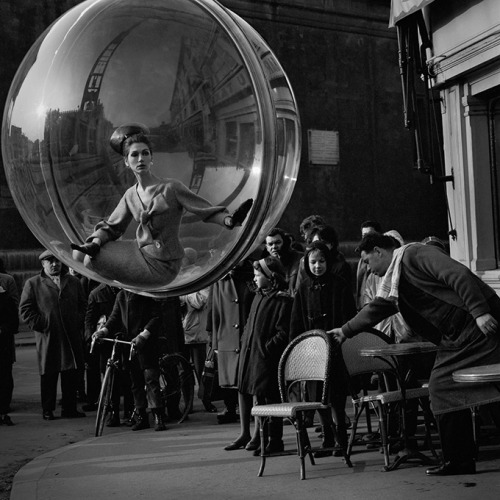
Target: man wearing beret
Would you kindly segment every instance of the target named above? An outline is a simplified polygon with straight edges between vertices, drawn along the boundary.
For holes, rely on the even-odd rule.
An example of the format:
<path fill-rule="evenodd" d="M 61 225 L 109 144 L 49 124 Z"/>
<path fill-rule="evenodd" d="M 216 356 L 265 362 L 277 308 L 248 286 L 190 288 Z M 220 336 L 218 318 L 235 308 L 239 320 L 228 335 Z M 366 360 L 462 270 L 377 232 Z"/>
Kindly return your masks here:
<path fill-rule="evenodd" d="M 41 381 L 41 395 L 43 416 L 43 420 L 53 420 L 56 403 L 59 374 L 61 375 L 62 409 L 61 417 L 66 419 L 86 416 L 77 410 L 77 397 L 78 369 L 83 368 L 83 330 L 86 305 L 85 294 L 78 278 L 69 275 L 59 260 L 49 251 L 44 251 L 39 257 L 43 268 L 40 274 L 27 280 L 22 292 L 19 308 L 22 319 L 35 333 L 38 362 Z"/>

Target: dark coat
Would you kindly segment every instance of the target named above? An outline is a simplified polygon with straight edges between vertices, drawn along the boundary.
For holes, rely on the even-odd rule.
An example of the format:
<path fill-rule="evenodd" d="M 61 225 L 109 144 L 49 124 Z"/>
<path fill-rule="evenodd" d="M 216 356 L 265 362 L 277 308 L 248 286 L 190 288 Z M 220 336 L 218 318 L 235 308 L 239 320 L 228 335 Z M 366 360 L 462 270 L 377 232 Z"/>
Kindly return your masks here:
<path fill-rule="evenodd" d="M 500 299 L 495 292 L 466 267 L 433 246 L 414 244 L 405 249 L 402 261 L 398 304 L 401 314 L 412 330 L 424 338 L 438 345 L 438 351 L 429 382 L 429 388 L 433 412 L 437 414 L 460 410 L 481 402 L 500 400 L 499 392 L 490 384 L 460 384 L 453 382 L 452 373 L 459 369 L 496 363 L 500 363 L 500 330 L 494 336 L 485 336 L 476 325 L 475 318 L 490 312 L 500 324 Z M 396 307 L 393 302 L 377 298 L 362 309 L 352 320 L 342 327 L 343 333 L 349 338 L 395 313 Z"/>
<path fill-rule="evenodd" d="M 327 272 L 319 277 L 313 277 L 306 266 L 307 276 L 302 282 L 294 298 L 290 328 L 290 340 L 307 331 L 314 329 L 329 330 L 341 326 L 355 315 L 356 311 L 354 299 L 350 285 L 343 279 L 331 272 L 332 262 L 329 256 L 327 262 Z M 347 373 L 340 349 L 336 349 L 332 360 L 331 387 L 331 394 L 348 394 L 348 378 Z"/>
<path fill-rule="evenodd" d="M 83 367 L 83 334 L 86 305 L 86 300 L 82 287 L 78 278 L 65 274 L 60 274 L 60 289 L 43 271 L 38 275 L 26 280 L 22 293 L 19 308 L 22 319 L 35 333 L 39 370 L 41 375 L 48 373 L 60 372 Z"/>
<path fill-rule="evenodd" d="M 123 339 L 129 341 L 133 339 L 143 331 L 148 330 L 151 334 L 141 351 L 137 355 L 142 369 L 151 368 L 157 368 L 160 353 L 159 350 L 159 341 L 161 322 L 161 314 L 159 302 L 152 298 L 132 293 L 122 289 L 117 295 L 113 309 L 105 325 L 111 336 L 117 333 L 123 333 Z"/>
<path fill-rule="evenodd" d="M 241 345 L 241 339 L 255 293 L 250 290 L 247 282 L 252 280 L 253 272 L 250 264 L 247 265 L 251 267 L 246 272 L 241 269 L 230 273 L 211 286 L 208 302 L 207 330 L 211 336 L 212 349 L 217 350 L 217 357 L 219 385 L 225 387 L 237 387 L 238 367 Z"/>
<path fill-rule="evenodd" d="M 185 343 L 184 332 L 182 322 L 182 312 L 181 303 L 179 297 L 169 297 L 158 300 L 160 311 L 160 334 L 159 338 L 161 342 L 160 349 L 168 354 L 176 353 L 180 353 L 189 358 L 189 353 L 186 349 Z"/>
<path fill-rule="evenodd" d="M 15 361 L 15 351 L 14 336 L 18 331 L 19 322 L 17 305 L 15 299 L 6 291 L 2 291 L 0 295 L 0 363 L 11 364 Z"/>
<path fill-rule="evenodd" d="M 280 358 L 288 343 L 290 319 L 292 300 L 288 293 L 275 291 L 267 295 L 258 292 L 254 298 L 241 342 L 241 351 L 238 375 L 238 388 L 240 392 L 260 396 L 264 396 L 269 399 L 279 401 L 278 374 L 278 366 Z"/>
<path fill-rule="evenodd" d="M 118 293 L 119 289 L 113 288 L 105 284 L 100 284 L 90 292 L 88 300 L 87 309 L 85 319 L 85 339 L 88 343 L 96 330 L 99 319 L 103 316 L 105 316 L 107 321 L 113 309 L 117 293 Z"/>
<path fill-rule="evenodd" d="M 329 273 L 319 279 L 313 280 L 308 277 L 302 282 L 294 298 L 290 328 L 290 340 L 307 331 L 313 329 L 329 330 L 341 326 L 355 315 L 356 311 L 351 288 L 344 280 L 333 274 Z"/>
<path fill-rule="evenodd" d="M 92 335 L 97 329 L 98 320 L 105 315 L 105 321 L 108 319 L 113 309 L 117 293 L 119 292 L 119 288 L 114 288 L 105 284 L 100 284 L 91 291 L 88 298 L 87 309 L 85 319 L 85 341 L 89 347 Z M 94 346 L 93 353 L 99 354 L 100 358 L 100 368 L 103 373 L 106 368 L 107 360 L 111 357 L 113 346 L 111 343 L 104 342 Z"/>

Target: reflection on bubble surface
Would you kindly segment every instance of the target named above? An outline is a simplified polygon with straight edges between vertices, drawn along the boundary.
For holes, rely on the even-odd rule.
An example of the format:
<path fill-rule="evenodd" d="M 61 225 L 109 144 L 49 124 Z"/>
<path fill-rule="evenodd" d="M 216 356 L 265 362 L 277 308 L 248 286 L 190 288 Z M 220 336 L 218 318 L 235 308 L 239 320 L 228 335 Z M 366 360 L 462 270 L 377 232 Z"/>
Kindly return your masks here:
<path fill-rule="evenodd" d="M 152 295 L 176 295 L 198 289 L 221 277 L 264 238 L 267 231 L 276 224 L 290 198 L 297 175 L 300 150 L 300 125 L 294 96 L 280 64 L 259 35 L 245 22 L 212 0 L 109 0 L 83 2 L 64 15 L 43 34 L 27 55 L 16 76 L 7 101 L 2 132 L 2 147 L 8 183 L 19 211 L 37 238 L 70 266 L 92 278 Z M 196 249 L 198 257 L 195 273 L 183 269 L 171 284 L 150 288 L 123 279 L 119 283 L 92 272 L 73 260 L 69 244 L 83 242 L 99 221 L 108 217 L 135 178 L 108 143 L 112 131 L 122 123 L 141 122 L 149 127 L 154 146 L 154 173 L 161 178 L 175 178 L 215 205 L 226 205 L 231 212 L 245 200 L 252 197 L 255 203 L 243 227 L 230 232 L 214 224 L 206 224 L 187 212 L 183 218 L 179 235 L 182 246 Z M 137 226 L 133 220 L 122 239 L 134 239 Z"/>

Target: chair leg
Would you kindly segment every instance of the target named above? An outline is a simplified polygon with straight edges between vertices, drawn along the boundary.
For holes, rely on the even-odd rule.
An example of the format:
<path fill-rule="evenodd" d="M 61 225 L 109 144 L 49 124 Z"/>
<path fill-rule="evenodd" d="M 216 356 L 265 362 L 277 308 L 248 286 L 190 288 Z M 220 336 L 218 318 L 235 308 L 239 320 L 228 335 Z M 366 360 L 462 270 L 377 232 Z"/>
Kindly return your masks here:
<path fill-rule="evenodd" d="M 389 444 L 387 424 L 387 417 L 385 409 L 383 404 L 379 401 L 376 402 L 378 407 L 377 411 L 379 420 L 379 425 L 381 437 L 381 443 L 383 451 L 385 468 L 389 467 L 390 463 L 389 448 Z"/>
<path fill-rule="evenodd" d="M 365 404 L 367 403 L 363 403 L 359 406 L 355 405 L 355 413 L 354 420 L 352 424 L 351 431 L 346 453 L 347 457 L 350 457 L 356 434 L 359 419 L 364 410 L 368 405 Z"/>
<path fill-rule="evenodd" d="M 300 463 L 300 480 L 306 480 L 305 465 L 305 454 L 308 453 L 310 457 L 312 465 L 315 465 L 314 459 L 310 451 L 310 447 L 306 448 L 309 440 L 307 432 L 305 425 L 304 415 L 301 413 L 297 415 L 295 423 L 296 434 L 297 444 L 297 452 L 299 457 Z"/>
<path fill-rule="evenodd" d="M 339 433 L 336 425 L 334 425 L 333 428 L 335 439 L 339 445 L 341 449 L 342 455 L 345 462 L 348 467 L 353 467 L 349 456 L 347 453 L 347 443 L 345 442 L 345 438 L 343 439 L 339 439 Z"/>
<path fill-rule="evenodd" d="M 370 406 L 366 404 L 364 404 L 365 412 L 365 416 L 367 428 L 367 432 L 368 434 L 372 434 L 371 416 L 370 413 Z M 363 395 L 367 397 L 368 392 L 367 389 L 363 389 Z"/>
<path fill-rule="evenodd" d="M 261 460 L 260 467 L 258 473 L 258 477 L 262 477 L 265 467 L 266 463 L 265 448 L 266 447 L 265 440 L 266 442 L 265 430 L 267 419 L 267 417 L 258 417 L 259 423 L 260 445 L 261 452 L 260 454 Z"/>
<path fill-rule="evenodd" d="M 479 430 L 480 426 L 479 421 L 479 407 L 475 406 L 473 406 L 472 408 L 471 406 L 472 417 L 473 437 L 475 445 L 475 457 L 473 458 L 477 459 L 478 452 L 479 448 Z"/>

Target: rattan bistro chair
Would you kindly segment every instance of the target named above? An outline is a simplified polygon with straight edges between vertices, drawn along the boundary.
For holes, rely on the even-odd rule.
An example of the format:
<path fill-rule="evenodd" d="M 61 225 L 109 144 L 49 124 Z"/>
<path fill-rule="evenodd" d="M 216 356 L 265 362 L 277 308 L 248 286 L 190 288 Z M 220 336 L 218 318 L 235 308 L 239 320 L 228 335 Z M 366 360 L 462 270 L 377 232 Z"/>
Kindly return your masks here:
<path fill-rule="evenodd" d="M 313 454 L 315 450 L 311 446 L 305 423 L 305 413 L 312 410 L 331 411 L 331 408 L 327 401 L 328 397 L 329 379 L 332 357 L 332 349 L 336 347 L 327 334 L 321 330 L 312 330 L 302 334 L 293 340 L 286 348 L 280 360 L 278 371 L 279 386 L 282 403 L 253 406 L 252 415 L 259 418 L 261 446 L 261 462 L 258 477 L 263 475 L 266 462 L 265 447 L 265 428 L 267 420 L 272 417 L 281 417 L 288 420 L 296 428 L 297 454 L 300 460 L 300 478 L 305 480 L 305 456 L 309 455 L 312 465 L 315 465 Z M 321 401 L 317 402 L 297 401 L 289 401 L 289 395 L 294 387 L 303 385 L 307 381 L 318 381 L 323 382 L 323 389 Z M 348 466 L 353 467 L 344 448 L 343 451 L 344 458 Z"/>
<path fill-rule="evenodd" d="M 431 424 L 432 418 L 428 401 L 429 395 L 428 387 L 407 388 L 403 393 L 400 387 L 395 390 L 386 390 L 396 380 L 395 373 L 397 363 L 394 359 L 390 364 L 377 357 L 362 357 L 359 352 L 361 348 L 373 348 L 391 343 L 387 336 L 374 329 L 369 331 L 363 332 L 345 341 L 342 345 L 342 353 L 347 370 L 351 379 L 360 375 L 371 374 L 377 374 L 383 386 L 381 391 L 373 393 L 365 393 L 361 395 L 353 392 L 351 396 L 355 410 L 355 414 L 347 449 L 347 456 L 351 455 L 360 416 L 366 409 L 371 407 L 375 412 L 379 421 L 379 429 L 384 457 L 384 470 L 392 470 L 399 465 L 398 459 L 391 466 L 389 453 L 388 418 L 389 409 L 393 409 L 396 405 L 400 405 L 406 400 L 418 399 L 424 415 L 425 422 L 426 440 L 429 445 L 434 456 L 436 456 L 431 437 Z"/>

